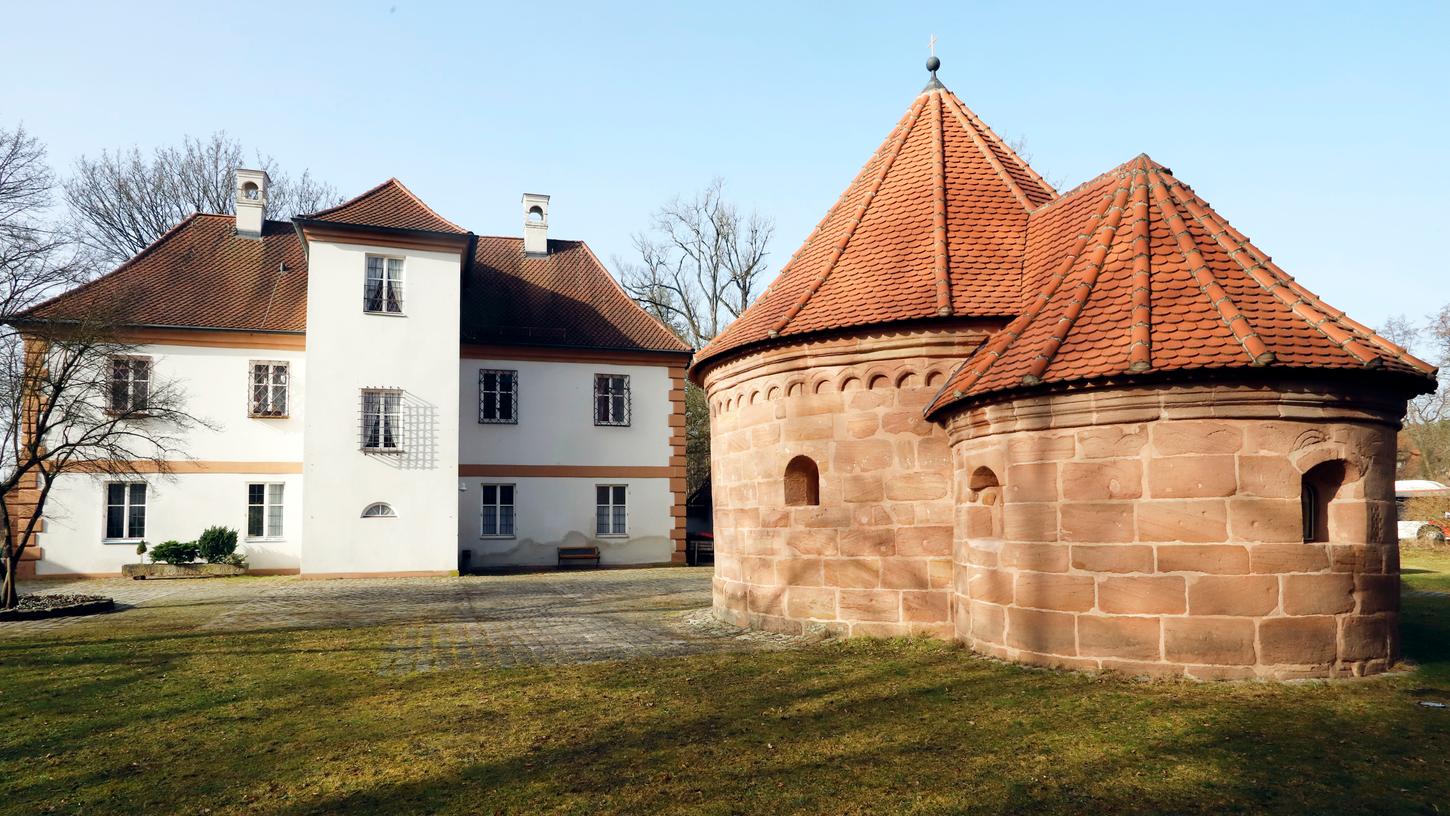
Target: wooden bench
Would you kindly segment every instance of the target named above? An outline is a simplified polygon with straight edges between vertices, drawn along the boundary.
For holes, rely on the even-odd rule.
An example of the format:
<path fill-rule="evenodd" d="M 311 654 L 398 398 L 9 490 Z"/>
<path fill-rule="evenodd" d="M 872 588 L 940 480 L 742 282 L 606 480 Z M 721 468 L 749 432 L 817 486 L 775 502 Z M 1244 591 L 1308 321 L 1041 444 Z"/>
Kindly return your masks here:
<path fill-rule="evenodd" d="M 595 546 L 571 546 L 558 548 L 558 563 L 560 567 L 570 563 L 580 563 L 592 560 L 594 566 L 598 566 L 600 562 L 600 549 Z"/>

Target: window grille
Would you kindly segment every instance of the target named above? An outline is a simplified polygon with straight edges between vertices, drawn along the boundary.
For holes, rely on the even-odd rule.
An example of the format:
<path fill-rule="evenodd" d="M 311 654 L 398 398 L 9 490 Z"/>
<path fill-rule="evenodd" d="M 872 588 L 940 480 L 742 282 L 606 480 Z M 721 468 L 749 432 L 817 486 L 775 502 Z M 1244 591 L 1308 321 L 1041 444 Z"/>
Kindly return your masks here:
<path fill-rule="evenodd" d="M 364 293 L 364 311 L 372 313 L 401 314 L 403 299 L 403 259 L 369 255 L 366 260 L 367 270 Z"/>
<path fill-rule="evenodd" d="M 483 484 L 481 488 L 481 535 L 485 537 L 513 537 L 515 533 L 515 486 L 510 484 Z"/>
<path fill-rule="evenodd" d="M 252 483 L 247 486 L 248 493 L 247 534 L 248 538 L 280 538 L 283 534 L 283 495 L 285 485 L 280 483 Z"/>
<path fill-rule="evenodd" d="M 111 363 L 112 368 L 110 402 L 110 407 L 113 412 L 120 413 L 143 411 L 148 407 L 151 364 L 150 358 L 140 357 L 113 357 Z"/>
<path fill-rule="evenodd" d="M 401 437 L 401 391 L 390 389 L 365 389 L 361 397 L 361 448 L 367 452 L 400 452 L 402 448 Z"/>
<path fill-rule="evenodd" d="M 255 417 L 287 417 L 288 410 L 289 364 L 284 362 L 253 361 L 250 367 L 250 378 L 249 415 Z"/>
<path fill-rule="evenodd" d="M 630 422 L 630 384 L 628 375 L 596 374 L 594 382 L 594 424 L 600 426 L 628 426 Z"/>
<path fill-rule="evenodd" d="M 518 424 L 518 372 L 514 370 L 503 370 L 481 369 L 479 373 L 479 422 L 491 424 Z"/>
<path fill-rule="evenodd" d="M 105 537 L 110 540 L 139 539 L 145 537 L 147 487 L 145 483 L 114 482 L 106 484 L 106 522 Z"/>
<path fill-rule="evenodd" d="M 627 534 L 627 506 L 626 499 L 627 489 L 625 485 L 596 485 L 596 534 L 600 536 L 623 536 Z"/>
<path fill-rule="evenodd" d="M 396 514 L 391 506 L 384 502 L 375 502 L 367 506 L 361 514 L 361 518 L 395 518 Z"/>

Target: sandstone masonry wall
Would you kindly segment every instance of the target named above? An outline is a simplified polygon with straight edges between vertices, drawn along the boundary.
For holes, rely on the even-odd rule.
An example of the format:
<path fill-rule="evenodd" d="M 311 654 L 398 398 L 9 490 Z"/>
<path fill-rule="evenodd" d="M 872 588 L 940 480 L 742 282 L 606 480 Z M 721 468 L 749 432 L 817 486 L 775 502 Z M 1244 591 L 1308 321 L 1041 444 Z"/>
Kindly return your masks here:
<path fill-rule="evenodd" d="M 715 609 L 722 618 L 737 624 L 781 631 L 825 630 L 850 635 L 929 634 L 952 637 L 951 606 L 953 528 L 952 467 L 946 431 L 922 418 L 922 410 L 954 367 L 997 326 L 983 323 L 946 331 L 882 332 L 804 343 L 747 355 L 706 371 L 705 380 L 712 417 L 712 484 L 715 507 Z M 801 455 L 810 457 L 819 470 L 819 506 L 786 504 L 785 473 L 788 462 Z"/>
<path fill-rule="evenodd" d="M 1025 663 L 1201 678 L 1280 678 L 1358 675 L 1384 671 L 1398 656 L 1399 571 L 1393 496 L 1395 439 L 1403 404 L 1344 396 L 1340 387 L 1209 386 L 1117 389 L 1020 400 L 962 412 L 949 421 L 957 505 L 953 616 L 956 636 L 982 653 Z M 1300 492 L 1303 474 L 1322 462 L 1344 462 L 1344 481 L 1328 506 L 1328 541 L 1304 543 Z"/>

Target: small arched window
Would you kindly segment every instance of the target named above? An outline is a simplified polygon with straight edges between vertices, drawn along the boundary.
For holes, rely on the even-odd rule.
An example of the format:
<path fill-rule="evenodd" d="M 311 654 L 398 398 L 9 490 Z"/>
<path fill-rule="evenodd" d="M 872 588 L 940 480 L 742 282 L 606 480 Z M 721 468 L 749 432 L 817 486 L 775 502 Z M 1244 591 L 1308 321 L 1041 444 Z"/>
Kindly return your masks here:
<path fill-rule="evenodd" d="M 983 466 L 977 468 L 972 472 L 968 482 L 969 492 L 968 498 L 970 502 L 979 506 L 969 511 L 970 536 L 986 538 L 1002 538 L 1001 485 L 995 473 L 990 468 Z"/>
<path fill-rule="evenodd" d="M 1305 543 L 1317 543 L 1330 541 L 1329 518 L 1329 505 L 1334 500 L 1339 489 L 1345 480 L 1346 470 L 1345 463 L 1336 459 L 1318 464 L 1303 474 L 1301 485 L 1301 503 L 1303 526 L 1303 539 Z"/>
<path fill-rule="evenodd" d="M 383 502 L 376 502 L 367 506 L 362 513 L 362 518 L 395 518 L 396 514 L 390 504 Z"/>
<path fill-rule="evenodd" d="M 784 485 L 785 504 L 789 506 L 819 506 L 819 473 L 817 464 L 809 457 L 802 455 L 791 458 L 785 470 Z"/>
<path fill-rule="evenodd" d="M 535 223 L 542 222 L 544 216 L 542 208 L 535 206 L 528 209 L 528 220 Z"/>
<path fill-rule="evenodd" d="M 242 188 L 244 198 L 250 200 L 256 200 L 260 198 L 260 189 L 258 185 L 252 182 L 246 182 Z"/>

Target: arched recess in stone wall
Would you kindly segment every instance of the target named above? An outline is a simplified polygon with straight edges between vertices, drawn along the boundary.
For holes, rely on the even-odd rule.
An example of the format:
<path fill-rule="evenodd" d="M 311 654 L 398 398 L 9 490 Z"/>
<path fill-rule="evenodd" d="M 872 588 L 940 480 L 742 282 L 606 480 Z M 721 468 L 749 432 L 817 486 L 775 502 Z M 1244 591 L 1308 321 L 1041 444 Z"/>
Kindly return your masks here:
<path fill-rule="evenodd" d="M 819 506 L 819 470 L 817 464 L 809 456 L 799 455 L 790 460 L 786 467 L 784 477 L 784 503 L 788 506 Z"/>
<path fill-rule="evenodd" d="M 1002 486 L 998 477 L 992 469 L 982 466 L 977 468 L 970 474 L 968 499 L 974 506 L 969 515 L 969 526 L 968 535 L 972 538 L 1001 538 L 1003 533 L 1001 494 Z"/>

